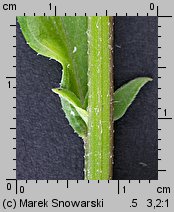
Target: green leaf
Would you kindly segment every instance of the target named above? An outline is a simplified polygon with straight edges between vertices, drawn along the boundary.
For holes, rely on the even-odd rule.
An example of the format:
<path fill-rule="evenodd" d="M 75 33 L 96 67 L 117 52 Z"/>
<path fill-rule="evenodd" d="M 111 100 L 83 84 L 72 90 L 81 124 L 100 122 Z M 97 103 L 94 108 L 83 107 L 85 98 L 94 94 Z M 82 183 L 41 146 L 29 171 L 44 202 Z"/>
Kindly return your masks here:
<path fill-rule="evenodd" d="M 134 100 L 140 90 L 147 82 L 152 81 L 152 79 L 147 77 L 140 77 L 133 80 L 132 80 L 115 91 L 114 96 L 114 120 L 118 120 L 119 119 L 125 114 L 127 110 Z"/>
<path fill-rule="evenodd" d="M 70 91 L 69 91 L 65 89 L 56 88 L 52 89 L 53 92 L 57 94 L 61 97 L 66 100 L 75 108 L 77 112 L 85 122 L 87 125 L 88 119 L 88 115 L 87 111 L 82 108 L 82 105 L 80 101 L 75 94 Z M 71 112 L 74 117 L 75 115 L 75 114 L 73 111 Z"/>
<path fill-rule="evenodd" d="M 71 91 L 80 101 L 83 106 L 87 92 L 87 71 L 88 67 L 87 44 L 87 17 L 52 17 L 54 16 L 44 17 L 20 16 L 19 15 L 18 19 L 22 32 L 26 40 L 30 47 L 40 54 L 47 57 L 54 59 L 62 64 L 63 70 L 62 78 L 61 83 L 61 88 Z M 84 136 L 87 132 L 86 125 L 82 118 L 76 110 L 65 98 L 61 99 L 62 106 L 67 118 L 74 129 L 79 135 Z M 72 117 L 72 110 L 77 115 Z"/>

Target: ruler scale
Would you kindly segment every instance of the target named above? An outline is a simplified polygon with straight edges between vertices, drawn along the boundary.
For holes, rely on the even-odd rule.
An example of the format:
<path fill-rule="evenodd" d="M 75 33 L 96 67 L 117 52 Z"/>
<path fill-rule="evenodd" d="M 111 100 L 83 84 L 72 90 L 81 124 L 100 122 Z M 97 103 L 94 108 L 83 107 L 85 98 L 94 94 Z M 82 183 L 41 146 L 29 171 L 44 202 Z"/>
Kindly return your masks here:
<path fill-rule="evenodd" d="M 110 1 L 105 2 L 94 5 L 93 1 L 89 1 L 83 5 L 81 1 L 74 1 L 74 5 L 70 5 L 69 1 L 43 1 L 42 9 L 36 2 L 31 0 L 25 4 L 21 0 L 14 3 L 4 2 L 0 3 L 1 7 L 1 28 L 2 32 L 1 49 L 1 58 L 3 58 L 1 65 L 1 98 L 2 103 L 1 112 L 1 129 L 3 129 L 1 133 L 1 176 L 0 180 L 1 194 L 0 206 L 2 211 L 7 211 L 13 209 L 17 211 L 26 211 L 30 210 L 35 211 L 45 210 L 54 211 L 58 208 L 62 210 L 82 210 L 86 208 L 103 211 L 108 209 L 134 211 L 162 210 L 169 211 L 174 211 L 173 194 L 173 182 L 174 172 L 172 163 L 174 158 L 172 151 L 174 144 L 172 134 L 173 116 L 172 111 L 173 107 L 172 96 L 173 83 L 172 64 L 173 31 L 172 2 L 168 1 L 163 2 L 153 1 L 144 3 L 137 1 L 132 1 L 131 5 L 127 5 L 124 1 L 120 2 Z M 86 16 L 90 15 L 103 16 L 158 16 L 158 156 L 158 171 L 159 179 L 155 181 L 153 180 L 113 180 L 103 181 L 59 180 L 16 180 L 16 125 L 16 76 L 15 69 L 16 71 L 16 40 L 16 16 L 20 15 L 29 16 Z"/>

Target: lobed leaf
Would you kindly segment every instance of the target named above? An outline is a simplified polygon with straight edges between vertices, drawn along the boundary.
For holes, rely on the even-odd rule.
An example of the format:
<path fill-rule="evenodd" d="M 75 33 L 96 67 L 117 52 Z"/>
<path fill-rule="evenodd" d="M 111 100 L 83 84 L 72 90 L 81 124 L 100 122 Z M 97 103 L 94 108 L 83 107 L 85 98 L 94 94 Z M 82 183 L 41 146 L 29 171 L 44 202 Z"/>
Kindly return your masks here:
<path fill-rule="evenodd" d="M 152 81 L 152 79 L 147 77 L 140 77 L 133 80 L 132 80 L 115 91 L 114 96 L 114 120 L 118 120 L 119 119 L 125 114 L 127 110 L 134 100 L 140 90 L 147 82 Z"/>

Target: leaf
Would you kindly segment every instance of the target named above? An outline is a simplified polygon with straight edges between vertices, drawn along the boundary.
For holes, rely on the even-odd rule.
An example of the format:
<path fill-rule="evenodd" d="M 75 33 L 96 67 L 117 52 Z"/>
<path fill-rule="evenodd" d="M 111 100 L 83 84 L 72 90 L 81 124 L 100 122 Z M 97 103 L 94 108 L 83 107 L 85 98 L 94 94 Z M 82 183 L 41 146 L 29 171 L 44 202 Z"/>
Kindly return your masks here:
<path fill-rule="evenodd" d="M 57 94 L 61 97 L 69 102 L 76 110 L 81 117 L 85 122 L 87 125 L 88 119 L 88 115 L 87 111 L 82 108 L 82 105 L 80 101 L 75 95 L 75 94 L 70 91 L 69 91 L 65 89 L 55 88 L 51 90 L 53 91 L 53 92 Z M 71 114 L 75 116 L 75 114 L 72 110 Z"/>
<path fill-rule="evenodd" d="M 87 90 L 87 37 L 86 33 L 87 29 L 87 17 L 45 17 L 19 16 L 18 20 L 23 33 L 26 40 L 32 49 L 33 48 L 36 52 L 47 57 L 52 58 L 58 61 L 62 64 L 63 68 L 63 78 L 61 84 L 64 88 L 71 90 L 80 100 L 84 100 Z"/>
<path fill-rule="evenodd" d="M 127 110 L 134 100 L 140 90 L 147 82 L 152 81 L 152 79 L 147 77 L 140 77 L 133 80 L 132 80 L 115 91 L 114 96 L 114 121 L 119 119 L 125 114 Z"/>
<path fill-rule="evenodd" d="M 62 64 L 63 69 L 63 73 L 61 83 L 61 88 L 71 91 L 80 101 L 83 106 L 85 100 L 85 96 L 87 95 L 87 71 L 88 67 L 87 44 L 87 17 L 52 17 L 54 16 L 44 17 L 20 16 L 19 15 L 18 19 L 22 32 L 26 40 L 30 47 L 40 54 L 47 57 L 54 59 Z M 66 100 L 61 98 L 62 106 L 67 118 L 74 129 L 77 133 L 83 137 L 87 131 L 86 125 L 82 118 L 73 106 Z M 72 111 L 77 115 L 72 116 Z"/>

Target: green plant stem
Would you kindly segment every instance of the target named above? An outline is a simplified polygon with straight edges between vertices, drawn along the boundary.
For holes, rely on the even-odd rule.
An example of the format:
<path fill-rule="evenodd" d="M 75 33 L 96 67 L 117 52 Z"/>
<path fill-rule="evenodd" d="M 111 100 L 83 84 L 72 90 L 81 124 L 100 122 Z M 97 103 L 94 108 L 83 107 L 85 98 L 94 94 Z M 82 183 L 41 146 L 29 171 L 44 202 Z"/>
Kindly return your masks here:
<path fill-rule="evenodd" d="M 112 108 L 112 96 L 113 92 L 112 79 L 112 71 L 113 67 L 112 60 L 112 32 L 113 24 L 112 17 L 88 17 L 88 93 L 88 116 L 88 132 L 87 141 L 85 145 L 85 179 L 92 180 L 106 180 L 111 179 L 112 175 L 112 151 L 113 147 L 112 138 L 113 131 Z"/>

